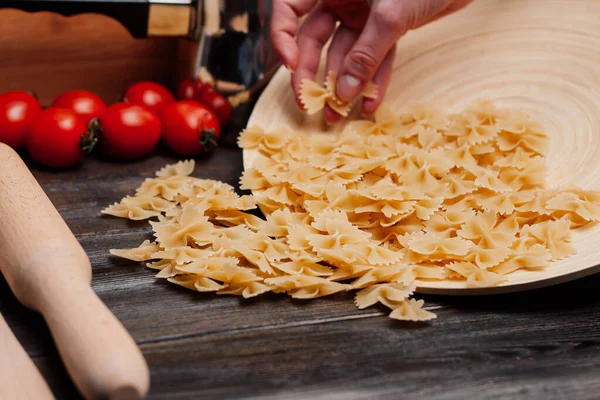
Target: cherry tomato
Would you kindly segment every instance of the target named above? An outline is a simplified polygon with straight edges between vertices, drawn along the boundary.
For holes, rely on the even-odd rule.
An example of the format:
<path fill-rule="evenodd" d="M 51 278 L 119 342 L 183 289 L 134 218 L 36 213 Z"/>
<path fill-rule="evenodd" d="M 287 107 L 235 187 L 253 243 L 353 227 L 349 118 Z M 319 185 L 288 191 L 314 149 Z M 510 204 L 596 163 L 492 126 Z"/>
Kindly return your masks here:
<path fill-rule="evenodd" d="M 196 96 L 197 94 L 196 100 L 198 100 L 198 96 L 200 96 L 203 91 L 207 88 L 214 89 L 212 85 L 208 83 L 204 83 L 202 80 L 198 79 L 195 80 Z"/>
<path fill-rule="evenodd" d="M 56 98 L 50 107 L 72 109 L 83 120 L 86 125 L 94 118 L 97 118 L 104 113 L 107 107 L 103 100 L 95 94 L 84 90 L 74 90 L 65 93 Z"/>
<path fill-rule="evenodd" d="M 165 87 L 153 82 L 139 82 L 130 87 L 126 92 L 124 96 L 124 101 L 132 104 L 146 107 L 151 111 L 158 114 L 168 105 L 175 103 L 175 98 Z"/>
<path fill-rule="evenodd" d="M 222 95 L 216 91 L 212 92 L 208 91 L 203 93 L 202 99 L 202 103 L 212 109 L 218 117 L 219 121 L 222 126 L 226 125 L 230 122 L 232 114 L 232 108 L 227 99 Z"/>
<path fill-rule="evenodd" d="M 125 103 L 117 103 L 108 108 L 107 112 L 100 118 L 97 126 L 91 125 L 92 129 L 96 128 L 100 129 L 99 135 L 101 138 L 103 149 L 108 156 L 119 159 L 133 159 L 143 157 L 152 151 L 156 146 L 160 140 L 161 134 L 161 125 L 159 117 L 142 106 Z"/>
<path fill-rule="evenodd" d="M 26 139 L 27 149 L 34 159 L 43 165 L 60 168 L 72 166 L 82 161 L 85 153 L 91 151 L 95 143 L 94 139 L 88 136 L 86 124 L 76 113 L 69 109 L 49 108 L 40 113 L 33 122 Z"/>
<path fill-rule="evenodd" d="M 103 115 L 104 116 L 108 113 L 112 113 L 119 110 L 128 108 L 133 105 L 132 104 L 124 102 L 120 102 L 113 104 L 109 107 L 107 109 Z M 148 110 L 146 107 L 140 106 L 147 110 Z"/>
<path fill-rule="evenodd" d="M 194 156 L 206 152 L 211 151 L 217 146 L 217 140 L 220 135 L 220 125 L 216 114 L 206 106 L 194 101 L 181 101 L 167 107 L 162 113 L 163 137 L 166 144 L 175 152 L 183 156 Z"/>
<path fill-rule="evenodd" d="M 211 98 L 214 94 L 218 93 L 214 87 L 215 86 L 213 86 L 209 84 L 204 84 L 199 81 L 198 80 L 197 87 L 197 95 L 196 100 L 202 103 L 207 105 Z"/>
<path fill-rule="evenodd" d="M 180 100 L 192 100 L 196 99 L 197 95 L 197 88 L 196 83 L 189 79 L 184 79 L 180 83 L 177 94 L 177 98 Z"/>
<path fill-rule="evenodd" d="M 0 141 L 17 150 L 24 146 L 27 133 L 30 126 L 33 121 L 42 110 L 41 105 L 35 97 L 23 91 L 8 92 L 0 96 Z"/>

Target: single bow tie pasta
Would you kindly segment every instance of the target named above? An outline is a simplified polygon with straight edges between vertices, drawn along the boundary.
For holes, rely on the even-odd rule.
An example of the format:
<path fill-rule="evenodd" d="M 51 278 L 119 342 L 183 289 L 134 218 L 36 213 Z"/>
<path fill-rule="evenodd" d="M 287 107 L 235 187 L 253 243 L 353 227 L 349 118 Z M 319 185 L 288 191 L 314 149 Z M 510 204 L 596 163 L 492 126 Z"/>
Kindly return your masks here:
<path fill-rule="evenodd" d="M 336 87 L 337 76 L 335 72 L 331 71 L 327 76 L 324 83 L 324 87 L 312 81 L 305 79 L 301 82 L 300 96 L 300 100 L 309 115 L 314 114 L 318 112 L 328 105 L 336 112 L 342 116 L 347 118 L 354 103 L 346 102 L 338 97 Z M 370 81 L 360 96 L 366 98 L 375 99 L 378 95 L 378 88 Z"/>

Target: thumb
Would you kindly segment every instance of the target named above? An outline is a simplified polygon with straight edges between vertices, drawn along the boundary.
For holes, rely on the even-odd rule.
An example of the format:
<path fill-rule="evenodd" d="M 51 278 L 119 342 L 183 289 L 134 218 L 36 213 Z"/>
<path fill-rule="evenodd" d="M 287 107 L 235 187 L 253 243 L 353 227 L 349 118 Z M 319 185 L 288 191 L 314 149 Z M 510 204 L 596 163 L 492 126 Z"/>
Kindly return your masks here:
<path fill-rule="evenodd" d="M 391 48 L 396 45 L 398 39 L 411 29 L 415 28 L 427 20 L 446 9 L 453 0 L 373 0 L 371 10 L 364 29 L 355 44 L 346 56 L 337 83 L 337 95 L 345 101 L 351 101 L 360 94 L 366 85 L 371 80 Z"/>

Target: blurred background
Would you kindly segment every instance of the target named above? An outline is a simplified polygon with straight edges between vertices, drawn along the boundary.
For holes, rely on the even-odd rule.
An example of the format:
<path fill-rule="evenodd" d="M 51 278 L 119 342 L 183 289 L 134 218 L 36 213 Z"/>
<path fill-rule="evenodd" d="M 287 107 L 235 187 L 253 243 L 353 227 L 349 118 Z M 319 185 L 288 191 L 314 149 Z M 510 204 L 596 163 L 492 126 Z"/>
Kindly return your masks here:
<path fill-rule="evenodd" d="M 246 107 L 240 107 L 234 119 L 242 126 L 260 90 L 279 65 L 270 45 L 268 35 L 272 0 L 176 0 L 166 4 L 152 4 L 144 0 L 68 1 L 10 0 L 0 2 L 0 91 L 19 90 L 34 90 L 43 106 L 49 105 L 56 96 L 69 90 L 84 89 L 97 93 L 109 104 L 117 101 L 132 83 L 149 80 L 159 83 L 174 91 L 181 79 L 196 77 L 201 73 L 216 81 L 216 87 L 227 96 L 249 90 L 252 95 Z"/>
<path fill-rule="evenodd" d="M 128 86 L 140 80 L 150 80 L 174 87 L 178 75 L 184 73 L 186 67 L 178 62 L 178 47 L 182 46 L 182 40 L 170 37 L 153 37 L 136 40 L 121 23 L 108 16 L 96 14 L 83 14 L 67 18 L 61 15 L 48 12 L 30 13 L 13 9 L 0 9 L 0 88 L 2 92 L 20 89 L 34 89 L 43 105 L 49 105 L 56 96 L 68 90 L 85 89 L 96 93 L 109 103 L 117 100 Z"/>

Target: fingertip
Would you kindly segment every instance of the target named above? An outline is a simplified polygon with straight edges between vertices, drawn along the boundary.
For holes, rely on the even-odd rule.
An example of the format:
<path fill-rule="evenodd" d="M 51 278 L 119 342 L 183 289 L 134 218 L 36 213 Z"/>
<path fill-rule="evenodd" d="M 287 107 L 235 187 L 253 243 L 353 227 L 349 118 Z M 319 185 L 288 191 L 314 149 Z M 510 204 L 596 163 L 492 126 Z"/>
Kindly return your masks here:
<path fill-rule="evenodd" d="M 340 122 L 342 118 L 342 116 L 336 112 L 327 105 L 324 112 L 325 116 L 325 120 L 328 125 L 334 125 Z"/>
<path fill-rule="evenodd" d="M 286 66 L 293 72 L 295 72 L 298 67 L 298 65 L 300 61 L 300 51 L 298 46 L 295 40 L 293 42 L 288 50 L 288 59 L 286 63 Z"/>
<path fill-rule="evenodd" d="M 379 99 L 370 99 L 365 98 L 363 101 L 361 113 L 365 116 L 367 117 L 371 117 L 374 115 L 381 104 L 382 101 Z"/>
<path fill-rule="evenodd" d="M 363 88 L 363 84 L 361 80 L 349 74 L 343 74 L 338 80 L 336 86 L 337 90 L 337 96 L 341 99 L 346 102 L 350 102 L 359 95 Z"/>
<path fill-rule="evenodd" d="M 289 72 L 293 74 L 295 71 L 295 67 L 291 65 L 288 64 L 284 64 L 284 66 L 288 71 Z"/>
<path fill-rule="evenodd" d="M 299 61 L 299 50 L 294 40 L 293 45 L 287 44 L 283 46 L 280 50 L 280 57 L 283 63 L 287 69 L 291 72 L 295 71 L 298 65 Z"/>

